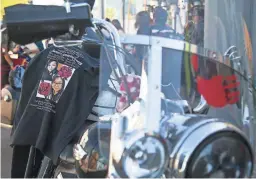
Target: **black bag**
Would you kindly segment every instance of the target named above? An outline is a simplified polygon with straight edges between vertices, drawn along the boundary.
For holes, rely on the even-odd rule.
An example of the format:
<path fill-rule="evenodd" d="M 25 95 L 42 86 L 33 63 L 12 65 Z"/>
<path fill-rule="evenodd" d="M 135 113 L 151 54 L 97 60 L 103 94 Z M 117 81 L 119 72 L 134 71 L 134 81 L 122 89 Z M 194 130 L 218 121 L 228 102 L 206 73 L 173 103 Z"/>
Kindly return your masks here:
<path fill-rule="evenodd" d="M 69 32 L 69 25 L 73 24 L 77 27 L 84 28 L 92 25 L 91 21 L 90 6 L 83 6 L 71 8 L 71 12 L 67 14 L 65 7 L 61 6 L 53 6 L 31 5 L 19 4 L 5 8 L 5 17 L 4 17 L 7 27 L 8 34 L 10 38 L 10 40 L 22 45 L 42 40 L 51 37 L 55 37 Z"/>

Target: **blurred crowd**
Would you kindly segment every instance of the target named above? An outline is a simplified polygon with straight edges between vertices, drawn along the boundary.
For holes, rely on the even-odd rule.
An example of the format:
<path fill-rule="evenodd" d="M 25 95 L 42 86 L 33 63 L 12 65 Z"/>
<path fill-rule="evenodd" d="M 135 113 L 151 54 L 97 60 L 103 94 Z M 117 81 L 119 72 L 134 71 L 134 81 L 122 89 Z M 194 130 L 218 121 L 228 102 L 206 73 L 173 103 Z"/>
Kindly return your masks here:
<path fill-rule="evenodd" d="M 4 87 L 10 86 L 15 89 L 17 89 L 21 88 L 22 78 L 26 68 L 33 58 L 35 56 L 42 51 L 47 48 L 50 44 L 50 40 L 46 40 L 40 41 L 25 45 L 20 45 L 13 42 L 9 40 L 6 30 L 2 32 L 1 47 L 1 89 L 6 88 Z"/>
<path fill-rule="evenodd" d="M 168 11 L 164 8 L 159 6 L 154 8 L 149 11 L 144 11 L 138 12 L 136 16 L 136 20 L 134 26 L 138 35 L 153 35 L 168 38 L 172 38 L 176 39 L 185 40 L 193 44 L 203 46 L 204 28 L 204 14 L 202 8 L 195 7 L 191 11 L 191 19 L 187 23 L 184 28 L 184 33 L 182 34 L 177 33 L 168 23 L 169 16 Z M 1 57 L 2 57 L 1 64 L 1 89 L 9 85 L 10 85 L 14 88 L 19 88 L 22 80 L 22 77 L 27 66 L 33 57 L 51 45 L 52 41 L 48 39 L 26 45 L 22 45 L 16 44 L 10 41 L 5 30 L 2 34 Z M 117 30 L 120 36 L 125 35 L 126 33 L 119 20 L 106 18 L 105 20 L 113 24 Z"/>
<path fill-rule="evenodd" d="M 151 8 L 151 10 L 138 12 L 136 16 L 136 21 L 134 25 L 138 35 L 154 35 L 168 38 L 181 39 L 186 41 L 190 43 L 202 46 L 204 37 L 204 9 L 202 5 L 198 5 L 190 9 L 188 13 L 190 15 L 184 27 L 184 31 L 180 34 L 181 33 L 176 32 L 176 29 L 172 28 L 170 24 L 170 16 L 165 8 L 160 6 Z M 118 19 L 112 19 L 106 18 L 105 20 L 112 23 L 115 26 L 119 33 L 119 35 L 124 35 L 125 33 L 124 29 Z"/>
<path fill-rule="evenodd" d="M 45 49 L 45 48 L 42 41 L 22 46 L 13 42 L 9 41 L 8 37 L 6 33 L 2 33 L 1 56 L 1 89 L 9 85 L 13 86 L 15 88 L 19 88 L 18 83 L 18 81 L 21 82 L 22 76 L 28 64 L 34 56 L 40 52 L 41 51 Z M 11 78 L 16 75 L 16 79 Z"/>

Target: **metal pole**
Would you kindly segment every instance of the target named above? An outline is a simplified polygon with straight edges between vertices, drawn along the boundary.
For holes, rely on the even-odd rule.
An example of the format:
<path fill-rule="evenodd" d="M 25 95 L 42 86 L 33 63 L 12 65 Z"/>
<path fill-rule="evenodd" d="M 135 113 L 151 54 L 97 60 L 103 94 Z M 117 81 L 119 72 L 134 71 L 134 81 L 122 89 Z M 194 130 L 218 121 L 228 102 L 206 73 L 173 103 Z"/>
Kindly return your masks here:
<path fill-rule="evenodd" d="M 151 45 L 149 60 L 148 64 L 150 64 L 148 67 L 148 79 L 150 79 L 148 82 L 147 88 L 146 105 L 146 109 L 145 128 L 148 133 L 158 133 L 160 129 L 161 111 L 161 81 L 162 73 L 161 75 L 162 65 L 162 46 L 160 46 L 160 40 L 156 39 L 158 40 L 152 40 L 151 43 L 152 47 Z"/>
<path fill-rule="evenodd" d="M 125 18 L 125 0 L 121 1 L 123 2 L 122 6 L 122 10 L 123 22 L 123 29 L 125 29 L 125 31 L 126 31 L 125 27 L 126 29 Z"/>
<path fill-rule="evenodd" d="M 174 29 L 176 33 L 177 31 L 177 9 L 175 9 L 174 22 Z M 176 6 L 176 8 L 177 8 L 177 7 Z"/>
<path fill-rule="evenodd" d="M 176 7 L 177 9 L 176 5 L 171 5 L 172 17 L 172 27 L 175 31 L 176 29 Z"/>
<path fill-rule="evenodd" d="M 105 0 L 101 0 L 101 11 L 102 19 L 105 19 Z"/>
<path fill-rule="evenodd" d="M 251 25 L 250 30 L 250 34 L 252 38 L 251 37 L 252 41 L 253 55 L 253 63 L 252 61 L 253 65 L 253 75 L 252 75 L 254 79 L 254 82 L 256 83 L 256 33 L 255 35 L 256 29 L 256 25 L 255 21 L 256 17 L 256 2 L 255 0 L 251 0 L 251 11 L 250 9 L 251 16 L 250 23 Z M 254 85 L 256 86 L 256 85 L 255 83 Z"/>

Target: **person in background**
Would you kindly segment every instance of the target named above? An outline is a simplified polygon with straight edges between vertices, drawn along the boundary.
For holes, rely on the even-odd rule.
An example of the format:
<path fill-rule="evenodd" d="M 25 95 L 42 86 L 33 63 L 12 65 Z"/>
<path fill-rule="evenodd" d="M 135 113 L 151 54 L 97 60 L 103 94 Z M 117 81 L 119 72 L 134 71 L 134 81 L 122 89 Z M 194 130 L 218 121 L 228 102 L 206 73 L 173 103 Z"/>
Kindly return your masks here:
<path fill-rule="evenodd" d="M 113 21 L 112 19 L 112 24 L 115 26 L 119 33 L 119 35 L 124 35 L 125 34 L 124 30 L 121 25 L 120 21 L 116 19 L 114 19 Z"/>
<path fill-rule="evenodd" d="M 10 46 L 10 49 L 8 53 L 13 63 L 13 67 L 18 66 L 16 65 L 22 66 L 26 66 L 26 64 L 32 59 L 27 55 L 26 55 L 25 51 L 23 51 L 26 50 L 28 51 L 29 50 L 25 48 L 24 47 L 22 48 L 20 45 L 16 44 L 13 41 Z M 23 48 L 24 48 L 25 49 L 23 50 Z"/>
<path fill-rule="evenodd" d="M 140 11 L 136 16 L 135 28 L 137 29 L 137 35 L 150 35 L 151 33 L 151 27 L 150 29 L 151 24 L 151 20 L 150 15 L 147 11 Z M 147 46 L 137 45 L 135 47 L 134 56 L 136 56 L 137 63 L 140 69 L 142 69 L 143 60 L 144 60 L 146 52 L 147 52 Z"/>
<path fill-rule="evenodd" d="M 203 10 L 197 7 L 196 6 L 193 10 L 193 23 L 191 29 L 192 27 L 191 39 L 191 43 L 196 45 L 203 46 L 204 40 L 204 27 Z"/>
<path fill-rule="evenodd" d="M 139 12 L 136 16 L 135 28 L 137 29 L 137 34 L 140 35 L 150 35 L 150 31 L 151 19 L 149 13 L 146 11 L 143 11 Z"/>
<path fill-rule="evenodd" d="M 1 89 L 2 89 L 7 85 L 9 85 L 8 79 L 10 70 L 13 69 L 13 64 L 12 60 L 9 55 L 8 53 L 9 49 L 9 41 L 8 36 L 6 31 L 3 31 L 2 33 L 1 50 Z"/>
<path fill-rule="evenodd" d="M 8 54 L 13 64 L 13 68 L 14 67 L 17 65 L 26 67 L 26 66 L 34 57 L 36 55 L 42 51 L 43 49 L 44 51 L 44 47 L 42 43 L 43 42 L 38 42 L 25 45 L 20 45 L 13 42 L 11 42 L 9 46 L 9 49 Z M 35 45 L 38 44 L 40 45 Z"/>
<path fill-rule="evenodd" d="M 156 7 L 154 11 L 153 17 L 154 19 L 154 25 L 152 25 L 151 29 L 152 35 L 157 36 L 168 38 L 174 38 L 176 35 L 175 30 L 170 27 L 170 26 L 165 23 L 167 23 L 168 15 L 167 11 L 165 10 L 161 7 Z"/>
<path fill-rule="evenodd" d="M 23 51 L 22 55 L 27 56 L 26 58 L 32 58 L 39 53 L 45 49 L 44 46 L 43 41 L 38 41 L 30 44 L 24 45 L 26 46 L 21 46 L 21 50 Z"/>

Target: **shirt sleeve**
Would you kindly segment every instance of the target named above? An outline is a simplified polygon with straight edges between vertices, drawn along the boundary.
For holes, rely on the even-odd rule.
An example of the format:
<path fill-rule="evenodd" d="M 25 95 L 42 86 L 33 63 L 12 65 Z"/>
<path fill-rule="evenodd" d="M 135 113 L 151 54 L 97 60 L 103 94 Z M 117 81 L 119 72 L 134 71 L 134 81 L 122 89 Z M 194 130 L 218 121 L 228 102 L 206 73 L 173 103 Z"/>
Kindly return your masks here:
<path fill-rule="evenodd" d="M 37 41 L 39 42 L 35 42 L 36 45 L 40 51 L 43 51 L 44 50 L 44 46 L 42 41 Z"/>

